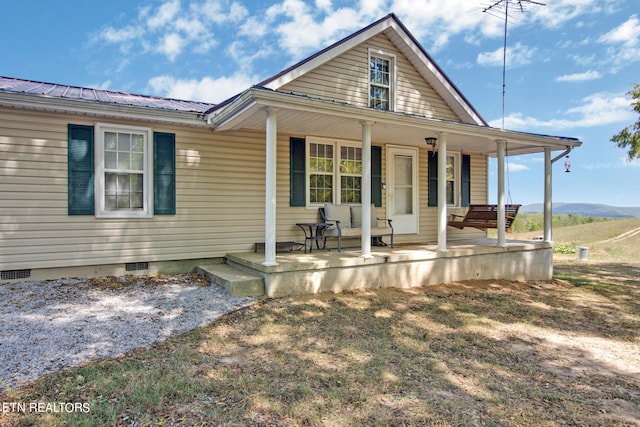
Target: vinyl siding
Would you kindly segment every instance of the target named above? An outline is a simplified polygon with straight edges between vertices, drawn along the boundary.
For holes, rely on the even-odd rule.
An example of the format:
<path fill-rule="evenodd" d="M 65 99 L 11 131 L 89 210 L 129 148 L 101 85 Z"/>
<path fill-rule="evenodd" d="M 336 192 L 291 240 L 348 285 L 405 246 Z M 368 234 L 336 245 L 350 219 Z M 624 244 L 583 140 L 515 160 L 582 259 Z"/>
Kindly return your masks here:
<path fill-rule="evenodd" d="M 297 93 L 324 99 L 329 99 L 362 107 L 368 107 L 368 49 L 372 48 L 396 55 L 396 82 L 395 111 L 449 120 L 461 120 L 421 76 L 404 55 L 398 51 L 386 36 L 380 34 L 364 43 L 320 66 L 308 73 L 278 89 L 283 91 Z"/>
<path fill-rule="evenodd" d="M 154 127 L 154 131 L 176 133 L 177 215 L 161 215 L 148 219 L 98 219 L 91 215 L 71 216 L 67 215 L 67 123 L 94 125 L 93 121 L 83 117 L 67 116 L 2 109 L 0 116 L 0 269 L 40 268 L 148 261 L 174 260 L 224 256 L 227 252 L 249 250 L 253 242 L 264 240 L 264 135 L 256 132 L 237 132 L 232 136 L 218 136 L 207 129 Z"/>

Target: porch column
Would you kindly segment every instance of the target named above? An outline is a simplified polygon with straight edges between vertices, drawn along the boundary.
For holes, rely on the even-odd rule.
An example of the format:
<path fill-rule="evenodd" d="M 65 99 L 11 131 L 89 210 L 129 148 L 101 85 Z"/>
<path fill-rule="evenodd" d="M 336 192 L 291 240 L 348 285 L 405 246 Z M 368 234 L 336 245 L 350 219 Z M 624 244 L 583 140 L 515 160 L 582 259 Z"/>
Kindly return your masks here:
<path fill-rule="evenodd" d="M 505 140 L 497 140 L 497 154 L 498 180 L 497 189 L 498 193 L 497 198 L 498 203 L 497 222 L 497 237 L 498 235 L 497 246 L 506 247 L 506 233 L 505 229 L 506 225 L 505 220 L 505 164 L 506 142 Z"/>
<path fill-rule="evenodd" d="M 276 185 L 277 151 L 277 111 L 270 107 L 266 107 L 266 165 L 265 188 L 265 258 L 262 265 L 267 266 L 273 266 L 278 264 L 276 261 Z"/>
<path fill-rule="evenodd" d="M 544 182 L 544 242 L 552 242 L 552 169 L 551 150 L 549 147 L 545 147 L 544 156 L 545 165 L 544 169 L 545 173 Z"/>
<path fill-rule="evenodd" d="M 371 249 L 371 159 L 371 123 L 366 121 L 362 121 L 362 172 L 361 193 L 362 215 L 362 223 L 361 228 L 362 232 L 361 241 L 361 257 L 366 258 L 372 258 Z"/>
<path fill-rule="evenodd" d="M 446 135 L 443 131 L 438 134 L 438 174 L 437 178 L 438 210 L 438 251 L 445 252 L 447 251 L 447 188 L 446 184 L 447 162 L 447 140 Z"/>

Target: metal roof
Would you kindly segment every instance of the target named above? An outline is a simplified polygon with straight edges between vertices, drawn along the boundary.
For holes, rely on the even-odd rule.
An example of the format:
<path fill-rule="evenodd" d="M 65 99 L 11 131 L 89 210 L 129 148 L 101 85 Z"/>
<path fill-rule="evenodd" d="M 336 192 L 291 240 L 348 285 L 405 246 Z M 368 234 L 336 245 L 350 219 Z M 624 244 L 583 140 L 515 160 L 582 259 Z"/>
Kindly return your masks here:
<path fill-rule="evenodd" d="M 123 105 L 173 111 L 203 113 L 215 106 L 216 104 L 200 102 L 133 94 L 122 92 L 42 82 L 0 76 L 0 91 L 29 94 L 55 98 L 73 99 L 106 104 Z"/>

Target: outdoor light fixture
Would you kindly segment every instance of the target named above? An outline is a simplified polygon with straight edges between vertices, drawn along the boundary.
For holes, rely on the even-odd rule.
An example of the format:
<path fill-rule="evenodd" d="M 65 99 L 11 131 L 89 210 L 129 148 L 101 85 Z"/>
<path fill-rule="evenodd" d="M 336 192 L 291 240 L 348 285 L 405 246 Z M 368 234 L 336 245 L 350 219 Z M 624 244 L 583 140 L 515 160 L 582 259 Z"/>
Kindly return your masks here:
<path fill-rule="evenodd" d="M 434 150 L 437 148 L 437 138 L 433 137 L 426 137 L 425 140 L 426 144 L 431 146 Z"/>
<path fill-rule="evenodd" d="M 567 155 L 566 158 L 564 165 L 565 169 L 566 174 L 567 173 L 571 172 L 570 170 L 571 164 L 569 160 L 570 156 Z"/>

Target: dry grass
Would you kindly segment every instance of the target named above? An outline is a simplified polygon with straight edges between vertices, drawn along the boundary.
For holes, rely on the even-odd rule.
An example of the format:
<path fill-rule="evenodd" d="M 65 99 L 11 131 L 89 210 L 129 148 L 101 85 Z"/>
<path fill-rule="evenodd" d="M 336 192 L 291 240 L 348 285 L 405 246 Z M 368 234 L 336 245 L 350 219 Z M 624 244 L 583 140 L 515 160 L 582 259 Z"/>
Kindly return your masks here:
<path fill-rule="evenodd" d="M 171 339 L 148 350 L 138 351 L 118 359 L 93 362 L 82 368 L 44 377 L 35 383 L 1 395 L 2 402 L 89 402 L 90 413 L 60 414 L 1 414 L 0 425 L 71 425 L 132 426 L 153 425 L 363 425 L 510 426 L 599 425 L 640 426 L 640 263 L 578 262 L 560 259 L 556 267 L 557 279 L 548 283 L 518 283 L 499 281 L 468 282 L 406 290 L 391 289 L 268 300 L 228 316 L 204 328 Z"/>

